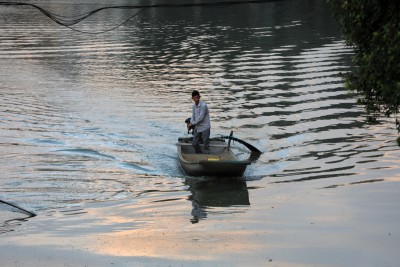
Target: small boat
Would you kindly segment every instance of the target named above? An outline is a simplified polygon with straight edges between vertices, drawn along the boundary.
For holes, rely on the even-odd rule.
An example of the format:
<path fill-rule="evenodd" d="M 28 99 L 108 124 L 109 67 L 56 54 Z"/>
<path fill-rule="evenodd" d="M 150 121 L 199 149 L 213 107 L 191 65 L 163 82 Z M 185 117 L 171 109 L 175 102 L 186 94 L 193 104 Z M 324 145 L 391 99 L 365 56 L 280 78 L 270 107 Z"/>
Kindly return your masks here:
<path fill-rule="evenodd" d="M 192 143 L 193 137 L 180 137 L 177 142 L 180 165 L 187 174 L 191 176 L 223 176 L 238 177 L 242 176 L 248 166 L 252 161 L 251 159 L 241 160 L 236 156 L 230 148 L 231 140 L 237 140 L 244 142 L 242 140 L 234 138 L 231 133 L 230 137 L 211 138 L 209 147 L 211 151 L 207 154 L 196 154 Z M 254 153 L 262 154 L 260 151 L 250 145 L 253 148 L 258 151 L 252 151 L 253 156 L 250 158 L 254 159 Z M 225 138 L 229 139 L 228 143 L 225 142 Z"/>

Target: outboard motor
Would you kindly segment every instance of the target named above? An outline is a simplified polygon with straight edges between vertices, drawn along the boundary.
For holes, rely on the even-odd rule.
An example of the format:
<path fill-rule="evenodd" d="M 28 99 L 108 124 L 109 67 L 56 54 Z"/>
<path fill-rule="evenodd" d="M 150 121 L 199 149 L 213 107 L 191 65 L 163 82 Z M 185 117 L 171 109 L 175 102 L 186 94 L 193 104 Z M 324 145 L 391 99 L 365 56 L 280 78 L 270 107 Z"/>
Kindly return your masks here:
<path fill-rule="evenodd" d="M 191 129 L 192 130 L 192 134 L 191 132 L 192 136 L 194 132 L 194 126 L 190 126 L 189 128 L 189 126 L 191 119 L 192 118 L 187 118 L 185 121 L 186 125 L 187 124 L 188 133 L 189 135 Z"/>

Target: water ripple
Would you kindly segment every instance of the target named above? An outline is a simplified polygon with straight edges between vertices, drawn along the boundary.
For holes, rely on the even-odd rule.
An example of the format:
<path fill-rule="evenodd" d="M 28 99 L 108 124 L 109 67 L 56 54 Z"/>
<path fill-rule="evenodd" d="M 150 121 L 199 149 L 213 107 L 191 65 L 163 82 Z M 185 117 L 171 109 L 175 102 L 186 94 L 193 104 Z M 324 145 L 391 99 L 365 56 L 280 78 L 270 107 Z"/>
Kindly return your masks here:
<path fill-rule="evenodd" d="M 344 87 L 340 73 L 349 71 L 351 50 L 346 46 L 336 30 L 313 28 L 306 17 L 280 22 L 264 18 L 238 22 L 235 18 L 228 16 L 226 21 L 214 21 L 207 12 L 195 15 L 180 13 L 172 17 L 160 11 L 160 16 L 148 16 L 139 21 L 132 21 L 119 31 L 90 37 L 63 29 L 44 20 L 35 15 L 24 17 L 25 11 L 19 13 L 14 10 L 14 20 L 0 15 L 0 57 L 2 61 L 0 68 L 1 89 L 0 98 L 1 170 L 5 178 L 0 181 L 2 190 L 12 197 L 30 205 L 33 209 L 51 211 L 54 206 L 68 209 L 61 214 L 76 216 L 82 215 L 80 208 L 67 210 L 78 202 L 133 199 L 146 202 L 147 207 L 160 207 L 189 199 L 194 203 L 193 213 L 203 217 L 205 211 L 198 207 L 210 205 L 233 206 L 233 192 L 239 191 L 241 198 L 237 205 L 249 205 L 248 193 L 244 185 L 225 191 L 211 192 L 192 184 L 183 189 L 181 179 L 187 178 L 177 163 L 175 143 L 177 137 L 186 133 L 184 119 L 190 116 L 192 102 L 189 93 L 194 89 L 199 89 L 210 108 L 214 134 L 226 134 L 232 130 L 240 137 L 260 148 L 264 153 L 258 161 L 251 165 L 245 175 L 245 181 L 264 180 L 276 184 L 295 182 L 312 183 L 319 188 L 338 188 L 342 185 L 353 185 L 382 182 L 398 178 L 398 152 L 393 142 L 395 133 L 389 129 L 390 119 L 372 127 L 365 124 L 363 111 Z M 225 195 L 228 199 L 224 203 L 216 197 L 208 202 L 202 193 Z M 246 156 L 246 152 L 235 143 L 235 148 L 241 156 Z M 386 178 L 376 179 L 370 178 L 383 172 Z M 98 20 L 93 27 L 103 27 L 105 22 Z M 147 209 L 144 205 L 136 210 Z"/>

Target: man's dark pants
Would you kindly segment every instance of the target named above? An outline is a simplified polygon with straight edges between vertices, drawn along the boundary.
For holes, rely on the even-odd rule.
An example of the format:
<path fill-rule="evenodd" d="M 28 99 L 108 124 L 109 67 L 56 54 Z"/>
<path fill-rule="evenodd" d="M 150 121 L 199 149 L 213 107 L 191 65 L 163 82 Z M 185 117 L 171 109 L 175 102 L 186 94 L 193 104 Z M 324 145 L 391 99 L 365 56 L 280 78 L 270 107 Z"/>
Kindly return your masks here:
<path fill-rule="evenodd" d="M 194 146 L 196 153 L 200 153 L 204 152 L 205 153 L 209 153 L 209 145 L 210 129 L 208 129 L 201 132 L 199 132 L 195 131 L 193 135 L 193 140 L 192 145 Z M 204 145 L 204 151 L 201 151 L 199 144 L 200 144 L 200 141 L 201 137 Z"/>

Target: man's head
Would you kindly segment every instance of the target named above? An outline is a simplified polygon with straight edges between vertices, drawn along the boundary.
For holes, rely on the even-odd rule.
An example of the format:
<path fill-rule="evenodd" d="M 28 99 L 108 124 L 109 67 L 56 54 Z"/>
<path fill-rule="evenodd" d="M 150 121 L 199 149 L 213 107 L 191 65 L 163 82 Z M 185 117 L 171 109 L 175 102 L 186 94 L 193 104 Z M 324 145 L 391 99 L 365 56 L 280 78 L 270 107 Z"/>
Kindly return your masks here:
<path fill-rule="evenodd" d="M 194 104 L 198 105 L 201 97 L 199 92 L 196 90 L 195 89 L 192 93 L 192 100 L 196 103 Z"/>

